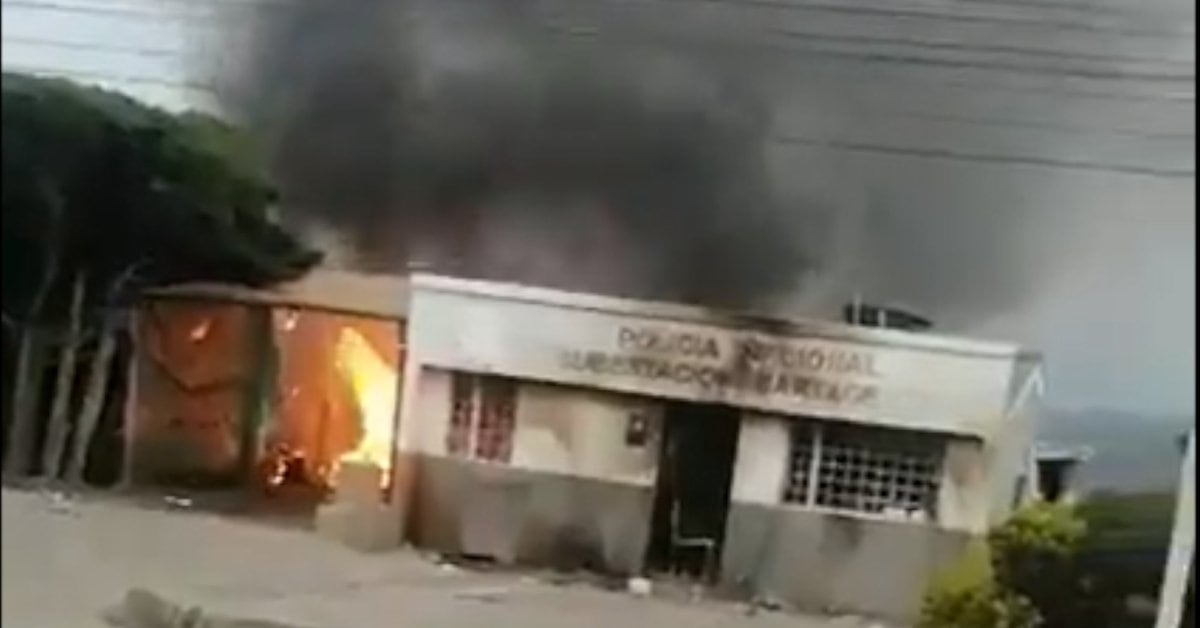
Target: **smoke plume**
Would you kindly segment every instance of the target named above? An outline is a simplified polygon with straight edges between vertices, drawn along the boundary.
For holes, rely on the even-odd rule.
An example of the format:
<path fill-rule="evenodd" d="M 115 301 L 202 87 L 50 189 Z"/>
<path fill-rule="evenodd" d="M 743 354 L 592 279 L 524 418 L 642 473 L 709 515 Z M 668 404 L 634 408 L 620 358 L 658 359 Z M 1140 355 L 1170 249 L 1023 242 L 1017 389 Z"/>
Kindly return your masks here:
<path fill-rule="evenodd" d="M 973 69 L 970 87 L 954 86 L 959 70 L 918 72 L 904 62 L 866 62 L 783 47 L 788 41 L 768 41 L 775 13 L 743 3 L 419 0 L 291 0 L 269 3 L 250 25 L 247 55 L 219 67 L 222 106 L 266 135 L 288 220 L 333 236 L 363 270 L 397 272 L 414 263 L 445 273 L 754 310 L 829 313 L 854 296 L 916 307 L 943 327 L 963 329 L 1031 301 L 1082 243 L 1072 240 L 1095 206 L 1144 183 L 1113 183 L 1103 170 L 1077 171 L 1036 167 L 1040 155 L 1107 155 L 1136 165 L 1147 161 L 1142 140 L 1114 142 L 1098 125 L 1095 132 L 1070 131 L 1076 117 L 1102 120 L 1113 111 L 1110 104 L 1054 94 L 1004 90 L 1011 78 Z M 1057 131 L 963 121 L 1011 109 L 1013 118 L 1064 121 Z M 919 155 L 960 150 L 965 153 L 1029 156 L 1031 163 L 1017 167 Z M 873 153 L 849 148 L 864 144 L 882 147 Z"/>
<path fill-rule="evenodd" d="M 811 263 L 798 238 L 806 208 L 782 204 L 768 172 L 764 148 L 771 119 L 751 85 L 730 74 L 657 50 L 603 44 L 586 32 L 564 31 L 521 13 L 518 3 L 293 0 L 272 6 L 255 28 L 249 59 L 224 75 L 223 104 L 269 134 L 273 166 L 289 216 L 333 228 L 351 239 L 366 269 L 394 271 L 414 262 L 449 273 L 641 296 L 740 306 L 793 288 Z"/>

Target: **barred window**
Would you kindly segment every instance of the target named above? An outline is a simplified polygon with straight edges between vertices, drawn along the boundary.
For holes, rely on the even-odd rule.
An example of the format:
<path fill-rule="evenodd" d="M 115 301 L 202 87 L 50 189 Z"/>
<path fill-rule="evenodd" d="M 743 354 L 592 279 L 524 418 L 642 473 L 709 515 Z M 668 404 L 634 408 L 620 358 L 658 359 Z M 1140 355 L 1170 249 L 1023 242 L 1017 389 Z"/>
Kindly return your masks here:
<path fill-rule="evenodd" d="M 453 455 L 465 455 L 469 451 L 473 419 L 475 412 L 475 376 L 458 372 L 452 374 L 452 401 L 450 421 L 446 437 L 446 450 Z"/>
<path fill-rule="evenodd" d="M 900 430 L 825 423 L 801 422 L 792 426 L 790 471 L 784 492 L 784 501 L 853 512 L 904 516 L 912 518 L 932 518 L 936 516 L 936 504 L 946 443 L 944 437 Z"/>
<path fill-rule="evenodd" d="M 452 455 L 497 462 L 507 462 L 511 459 L 516 407 L 516 384 L 511 380 L 501 378 L 460 373 L 453 373 L 451 389 L 452 404 L 450 420 L 446 437 L 446 450 Z"/>
<path fill-rule="evenodd" d="M 510 460 L 515 422 L 516 386 L 511 380 L 496 378 L 480 378 L 480 410 L 475 439 L 475 457 L 484 460 L 506 462 Z"/>
<path fill-rule="evenodd" d="M 815 460 L 813 447 L 816 436 L 813 424 L 805 422 L 793 424 L 791 431 L 791 456 L 789 476 L 785 489 L 784 501 L 810 505 L 810 496 L 813 490 L 813 481 L 817 476 L 813 467 Z"/>

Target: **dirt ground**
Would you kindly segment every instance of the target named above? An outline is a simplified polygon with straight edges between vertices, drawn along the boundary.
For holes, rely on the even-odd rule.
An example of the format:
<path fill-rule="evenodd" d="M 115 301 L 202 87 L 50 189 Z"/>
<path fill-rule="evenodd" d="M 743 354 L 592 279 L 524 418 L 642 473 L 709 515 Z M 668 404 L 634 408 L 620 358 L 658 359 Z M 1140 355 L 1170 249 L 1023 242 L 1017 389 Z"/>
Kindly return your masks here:
<path fill-rule="evenodd" d="M 556 583 L 534 574 L 476 572 L 437 564 L 410 550 L 364 556 L 301 530 L 285 529 L 203 513 L 152 509 L 114 498 L 59 499 L 48 493 L 4 489 L 2 497 L 3 529 L 2 570 L 3 595 L 0 624 L 26 628 L 103 627 L 100 612 L 118 602 L 130 587 L 144 587 L 175 601 L 223 614 L 284 621 L 311 628 L 425 627 L 486 625 L 490 628 L 610 628 L 615 625 L 723 627 L 849 628 L 873 625 L 852 619 L 815 619 L 766 610 L 751 614 L 746 604 L 640 597 L 583 583 Z"/>

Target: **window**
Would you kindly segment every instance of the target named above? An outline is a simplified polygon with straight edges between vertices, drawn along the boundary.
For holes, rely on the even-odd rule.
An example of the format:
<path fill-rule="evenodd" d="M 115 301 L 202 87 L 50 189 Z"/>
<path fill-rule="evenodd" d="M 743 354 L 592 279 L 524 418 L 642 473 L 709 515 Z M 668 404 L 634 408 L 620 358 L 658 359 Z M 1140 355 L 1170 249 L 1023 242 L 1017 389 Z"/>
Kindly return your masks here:
<path fill-rule="evenodd" d="M 454 373 L 452 379 L 452 404 L 450 420 L 446 438 L 446 448 L 451 455 L 496 462 L 507 462 L 511 459 L 513 435 L 515 427 L 516 385 L 514 381 L 503 378 Z"/>
<path fill-rule="evenodd" d="M 944 438 L 927 434 L 890 429 L 809 422 L 800 422 L 793 425 L 791 431 L 791 460 L 783 497 L 786 502 L 844 511 L 931 519 L 935 514 L 945 444 Z"/>
<path fill-rule="evenodd" d="M 473 419 L 475 415 L 475 387 L 476 377 L 461 373 L 454 373 L 452 377 L 452 407 L 449 427 L 446 439 L 446 446 L 448 453 L 456 455 L 464 455 L 469 451 Z"/>
<path fill-rule="evenodd" d="M 510 380 L 495 378 L 478 378 L 481 399 L 479 416 L 476 426 L 475 449 L 475 457 L 484 460 L 508 462 L 511 458 L 512 440 L 515 424 L 516 385 Z"/>

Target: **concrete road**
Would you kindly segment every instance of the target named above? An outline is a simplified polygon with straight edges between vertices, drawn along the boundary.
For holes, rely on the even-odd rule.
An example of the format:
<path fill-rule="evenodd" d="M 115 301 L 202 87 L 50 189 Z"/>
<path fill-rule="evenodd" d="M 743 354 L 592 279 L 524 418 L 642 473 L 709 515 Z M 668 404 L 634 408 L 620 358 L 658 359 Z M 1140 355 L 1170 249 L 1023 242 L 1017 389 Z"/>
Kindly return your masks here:
<path fill-rule="evenodd" d="M 2 495 L 3 529 L 1 624 L 18 628 L 89 628 L 103 626 L 99 613 L 119 600 L 130 587 L 144 587 L 180 603 L 201 606 L 218 613 L 282 621 L 318 628 L 485 626 L 489 628 L 611 628 L 615 626 L 647 626 L 837 628 L 867 625 L 857 621 L 811 619 L 770 611 L 748 616 L 746 606 L 708 601 L 688 602 L 636 597 L 583 584 L 556 585 L 530 575 L 480 573 L 439 566 L 408 550 L 365 556 L 298 530 L 288 530 L 200 513 L 152 510 L 114 499 L 92 498 L 62 503 L 46 494 L 5 489 Z"/>

